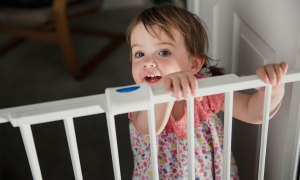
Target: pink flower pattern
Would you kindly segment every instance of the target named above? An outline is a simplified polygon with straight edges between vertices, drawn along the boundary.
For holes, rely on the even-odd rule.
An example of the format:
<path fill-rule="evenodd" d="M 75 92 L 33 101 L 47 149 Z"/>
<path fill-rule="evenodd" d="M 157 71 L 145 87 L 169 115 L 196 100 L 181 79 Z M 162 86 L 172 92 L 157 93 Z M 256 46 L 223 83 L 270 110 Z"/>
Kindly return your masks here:
<path fill-rule="evenodd" d="M 199 98 L 195 98 L 195 172 L 197 180 L 222 180 L 222 168 L 223 130 L 223 125 L 221 120 L 217 115 L 223 106 L 224 98 L 224 94 L 218 94 Z M 188 175 L 188 162 L 187 151 L 188 147 L 187 142 L 187 132 L 186 114 L 182 119 L 176 120 L 172 117 L 170 117 L 168 122 L 161 134 L 157 135 L 159 174 L 160 179 L 187 179 Z M 150 141 L 149 136 L 142 134 L 135 129 L 131 122 L 129 123 L 131 144 L 134 158 L 134 166 L 133 179 L 145 180 L 152 179 L 150 148 Z M 237 168 L 234 158 L 231 156 L 231 180 L 239 180 Z M 131 114 L 129 114 L 129 118 L 131 119 Z"/>

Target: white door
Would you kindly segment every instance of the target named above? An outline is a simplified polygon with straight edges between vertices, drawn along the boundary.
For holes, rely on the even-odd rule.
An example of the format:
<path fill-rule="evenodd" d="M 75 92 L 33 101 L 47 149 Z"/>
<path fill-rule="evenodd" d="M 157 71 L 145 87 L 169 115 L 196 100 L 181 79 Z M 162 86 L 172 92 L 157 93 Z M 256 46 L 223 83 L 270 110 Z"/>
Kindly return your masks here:
<path fill-rule="evenodd" d="M 245 75 L 254 74 L 257 67 L 267 63 L 277 63 L 284 59 L 288 62 L 290 70 L 300 67 L 300 0 L 190 0 L 188 3 L 188 9 L 198 15 L 204 21 L 209 33 L 210 45 L 210 56 L 218 61 L 219 66 L 224 67 L 227 73 L 234 73 L 240 75 Z M 298 83 L 294 85 L 287 85 L 285 98 L 277 115 L 270 121 L 265 174 L 265 179 L 270 180 L 275 180 L 279 179 L 284 180 L 294 178 L 297 161 L 298 149 L 298 143 L 299 117 L 300 87 Z M 238 164 L 241 178 L 243 180 L 256 180 L 258 171 L 259 144 L 260 134 L 260 126 L 246 124 L 235 120 L 233 124 L 234 131 L 232 138 L 233 141 L 232 150 Z"/>

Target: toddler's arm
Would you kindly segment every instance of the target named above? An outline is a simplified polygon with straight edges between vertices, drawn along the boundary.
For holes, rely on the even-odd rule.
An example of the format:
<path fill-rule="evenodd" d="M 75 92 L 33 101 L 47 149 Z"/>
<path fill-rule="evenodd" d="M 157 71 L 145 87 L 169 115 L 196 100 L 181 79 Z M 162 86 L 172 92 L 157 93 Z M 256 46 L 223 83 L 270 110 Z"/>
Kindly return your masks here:
<path fill-rule="evenodd" d="M 161 132 L 165 126 L 168 120 L 174 103 L 172 102 L 170 103 L 164 103 L 155 105 L 155 120 L 156 132 L 157 134 L 161 133 Z M 145 134 L 149 134 L 148 122 L 147 120 L 148 118 L 147 111 L 141 111 L 137 112 L 133 112 L 132 115 L 132 123 L 135 128 L 136 129 L 141 133 L 147 135 Z"/>
<path fill-rule="evenodd" d="M 238 119 L 247 122 L 247 123 L 258 124 L 262 123 L 263 108 L 264 94 L 264 89 L 260 88 L 254 93 L 250 95 L 244 94 L 237 92 L 234 93 L 233 116 Z M 270 117 L 274 116 L 278 109 L 280 105 L 282 99 L 284 95 L 284 85 L 281 81 L 283 76 L 286 74 L 288 67 L 287 63 L 283 62 L 279 64 L 268 64 L 257 69 L 256 73 L 259 78 L 263 81 L 272 85 L 271 107 L 270 110 Z"/>
<path fill-rule="evenodd" d="M 168 91 L 178 98 L 185 97 L 191 94 L 194 95 L 196 91 L 197 87 L 197 80 L 191 72 L 187 71 L 178 72 L 169 74 L 164 77 L 161 81 L 164 85 L 167 91 Z M 169 118 L 171 113 L 174 119 L 181 119 L 184 114 L 184 100 L 168 103 L 164 103 L 155 105 L 155 116 L 156 132 L 159 133 L 163 130 Z M 132 122 L 134 126 L 137 130 L 143 134 L 149 134 L 147 119 L 147 111 L 141 111 L 132 113 Z"/>

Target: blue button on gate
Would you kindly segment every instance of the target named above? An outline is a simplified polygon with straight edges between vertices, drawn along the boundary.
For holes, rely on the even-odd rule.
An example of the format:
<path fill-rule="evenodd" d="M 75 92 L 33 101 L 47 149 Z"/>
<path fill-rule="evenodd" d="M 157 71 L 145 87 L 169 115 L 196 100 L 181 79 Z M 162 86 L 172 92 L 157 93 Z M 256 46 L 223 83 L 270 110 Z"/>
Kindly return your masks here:
<path fill-rule="evenodd" d="M 132 87 L 128 87 L 117 89 L 116 91 L 120 93 L 126 93 L 130 92 L 135 91 L 141 87 L 139 86 L 130 86 Z"/>

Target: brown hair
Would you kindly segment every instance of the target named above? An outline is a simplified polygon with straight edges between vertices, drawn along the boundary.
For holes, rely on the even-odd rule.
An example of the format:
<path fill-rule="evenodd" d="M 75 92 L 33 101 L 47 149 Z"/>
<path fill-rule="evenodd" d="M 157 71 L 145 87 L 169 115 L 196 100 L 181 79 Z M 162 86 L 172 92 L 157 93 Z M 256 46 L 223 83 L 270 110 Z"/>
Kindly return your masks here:
<path fill-rule="evenodd" d="M 129 26 L 127 32 L 126 37 L 127 41 L 130 45 L 131 34 L 134 29 L 138 24 L 142 22 L 147 31 L 151 31 L 157 37 L 158 37 L 157 33 L 153 30 L 154 26 L 158 27 L 162 30 L 173 40 L 172 29 L 174 28 L 180 31 L 184 38 L 186 47 L 189 52 L 193 55 L 203 58 L 205 62 L 203 67 L 209 68 L 209 72 L 214 76 L 224 74 L 223 69 L 210 65 L 211 58 L 206 54 L 208 47 L 208 39 L 206 31 L 200 20 L 198 16 L 184 9 L 175 6 L 171 4 L 161 4 L 163 5 L 154 6 L 146 9 L 136 16 Z"/>

